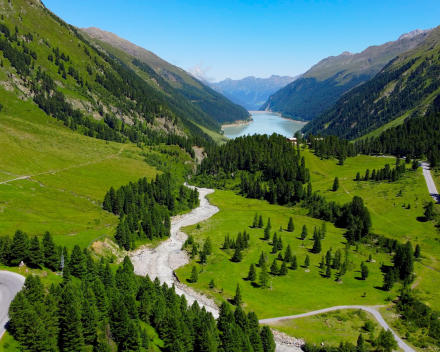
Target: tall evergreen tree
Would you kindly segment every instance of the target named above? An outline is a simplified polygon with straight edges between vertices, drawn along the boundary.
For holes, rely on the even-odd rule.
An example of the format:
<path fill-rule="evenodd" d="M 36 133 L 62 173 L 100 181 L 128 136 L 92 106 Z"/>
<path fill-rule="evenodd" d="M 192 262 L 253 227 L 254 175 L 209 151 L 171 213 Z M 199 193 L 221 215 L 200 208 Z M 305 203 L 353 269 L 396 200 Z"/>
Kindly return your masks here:
<path fill-rule="evenodd" d="M 261 340 L 263 347 L 263 351 L 266 352 L 275 352 L 276 345 L 275 344 L 272 332 L 268 326 L 264 325 L 261 330 L 260 335 Z"/>
<path fill-rule="evenodd" d="M 235 263 L 241 262 L 242 258 L 242 255 L 241 250 L 239 246 L 236 247 L 238 248 L 236 248 L 234 253 L 231 259 L 232 262 L 237 262 Z"/>
<path fill-rule="evenodd" d="M 267 286 L 267 282 L 269 277 L 268 275 L 266 261 L 263 261 L 263 265 L 261 267 L 261 271 L 259 275 L 259 283 L 261 287 L 265 287 Z"/>
<path fill-rule="evenodd" d="M 308 255 L 306 255 L 305 262 L 304 264 L 307 269 L 310 265 L 310 259 Z"/>
<path fill-rule="evenodd" d="M 12 266 L 16 266 L 20 264 L 20 262 L 26 260 L 28 256 L 29 243 L 29 239 L 27 234 L 20 230 L 17 230 L 12 240 L 10 248 L 10 262 Z"/>
<path fill-rule="evenodd" d="M 417 244 L 415 248 L 414 255 L 415 258 L 417 259 L 421 257 L 421 248 L 419 244 Z"/>
<path fill-rule="evenodd" d="M 289 264 L 292 260 L 292 254 L 290 245 L 288 245 L 285 252 L 284 256 L 284 260 L 285 262 L 289 262 Z"/>
<path fill-rule="evenodd" d="M 247 278 L 248 280 L 253 282 L 254 281 L 255 281 L 257 276 L 256 271 L 254 264 L 251 264 L 250 267 L 249 272 Z"/>
<path fill-rule="evenodd" d="M 305 225 L 303 225 L 302 230 L 300 237 L 301 240 L 305 240 L 306 239 L 308 235 L 307 226 Z"/>
<path fill-rule="evenodd" d="M 318 234 L 316 234 L 314 238 L 314 242 L 312 250 L 313 253 L 318 254 L 320 253 L 322 249 L 321 244 L 321 236 L 318 232 Z"/>
<path fill-rule="evenodd" d="M 42 266 L 44 263 L 44 256 L 37 236 L 33 236 L 30 241 L 28 256 L 28 257 L 27 261 L 29 266 L 38 267 Z"/>
<path fill-rule="evenodd" d="M 233 299 L 234 305 L 239 306 L 242 304 L 242 297 L 239 285 L 238 283 L 237 285 L 234 298 Z"/>
<path fill-rule="evenodd" d="M 280 269 L 279 274 L 280 276 L 284 276 L 287 275 L 288 271 L 286 263 L 286 261 L 283 261 Z"/>
<path fill-rule="evenodd" d="M 75 276 L 81 279 L 85 276 L 86 272 L 86 262 L 85 257 L 79 246 L 80 245 L 75 245 L 70 258 L 69 265 L 71 275 Z"/>
<path fill-rule="evenodd" d="M 263 219 L 261 213 L 259 216 L 258 226 L 259 228 L 263 228 L 264 226 L 264 224 Z"/>
<path fill-rule="evenodd" d="M 291 269 L 293 270 L 297 270 L 298 267 L 297 258 L 295 254 L 292 259 L 291 265 Z"/>
<path fill-rule="evenodd" d="M 253 228 L 257 228 L 258 226 L 258 215 L 256 212 L 255 214 L 252 226 Z"/>
<path fill-rule="evenodd" d="M 335 192 L 339 189 L 339 182 L 338 177 L 335 177 L 332 189 L 334 193 Z"/>
<path fill-rule="evenodd" d="M 292 232 L 294 231 L 294 227 L 293 218 L 291 217 L 290 216 L 288 224 L 287 229 L 288 232 Z"/>
<path fill-rule="evenodd" d="M 198 272 L 196 266 L 193 266 L 191 274 L 190 280 L 192 283 L 196 283 L 198 280 Z"/>
<path fill-rule="evenodd" d="M 363 261 L 361 264 L 361 274 L 362 280 L 366 280 L 367 279 L 369 275 L 369 270 L 368 268 L 364 263 Z"/>
<path fill-rule="evenodd" d="M 279 270 L 278 266 L 277 261 L 278 260 L 274 259 L 270 268 L 270 270 L 273 275 L 277 275 L 279 274 Z"/>

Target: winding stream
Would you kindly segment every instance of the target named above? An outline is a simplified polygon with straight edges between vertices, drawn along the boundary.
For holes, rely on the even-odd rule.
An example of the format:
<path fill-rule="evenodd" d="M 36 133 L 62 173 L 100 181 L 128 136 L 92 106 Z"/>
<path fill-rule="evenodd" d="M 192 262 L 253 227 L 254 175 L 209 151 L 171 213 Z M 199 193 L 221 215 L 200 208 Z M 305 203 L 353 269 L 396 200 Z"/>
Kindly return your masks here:
<path fill-rule="evenodd" d="M 173 271 L 189 262 L 186 252 L 181 249 L 184 242 L 188 236 L 180 230 L 183 227 L 196 224 L 209 218 L 220 210 L 219 208 L 210 204 L 206 197 L 209 194 L 213 193 L 214 189 L 198 188 L 199 194 L 200 206 L 193 210 L 189 213 L 173 217 L 171 223 L 171 231 L 170 238 L 154 249 L 148 248 L 141 248 L 132 252 L 130 257 L 133 264 L 135 273 L 142 276 L 149 275 L 153 281 L 157 276 L 161 283 L 165 283 L 169 286 L 175 284 L 176 293 L 180 295 L 184 294 L 190 306 L 196 299 L 201 307 L 204 306 L 206 310 L 212 313 L 216 319 L 218 316 L 218 308 L 212 300 L 196 292 L 191 288 L 178 282 L 174 276 Z M 194 188 L 192 186 L 187 187 Z"/>

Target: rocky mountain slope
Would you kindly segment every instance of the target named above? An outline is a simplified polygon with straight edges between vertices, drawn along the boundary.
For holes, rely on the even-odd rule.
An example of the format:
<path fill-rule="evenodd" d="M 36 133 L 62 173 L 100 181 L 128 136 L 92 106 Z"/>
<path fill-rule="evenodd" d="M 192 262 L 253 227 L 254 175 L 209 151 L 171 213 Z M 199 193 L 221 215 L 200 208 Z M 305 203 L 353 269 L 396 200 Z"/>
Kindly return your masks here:
<path fill-rule="evenodd" d="M 229 98 L 232 101 L 242 106 L 250 111 L 257 110 L 266 102 L 270 95 L 271 95 L 291 82 L 295 80 L 300 76 L 293 77 L 272 75 L 271 77 L 267 78 L 246 77 L 240 80 L 233 80 L 229 78 L 217 83 L 209 83 L 210 86 L 218 92 Z"/>
<path fill-rule="evenodd" d="M 315 134 L 321 133 L 326 135 L 331 134 L 351 139 L 356 139 L 371 132 L 376 135 L 389 127 L 397 125 L 414 116 L 424 116 L 431 106 L 434 100 L 440 93 L 440 27 L 439 27 L 426 34 L 424 40 L 416 47 L 399 55 L 387 65 L 372 79 L 360 86 L 353 89 L 341 97 L 333 107 L 322 114 L 303 128 L 304 132 Z"/>
<path fill-rule="evenodd" d="M 371 46 L 360 53 L 354 54 L 346 51 L 337 56 L 331 56 L 322 60 L 305 73 L 301 78 L 293 82 L 271 96 L 267 102 L 260 109 L 280 112 L 285 117 L 308 121 L 313 119 L 321 113 L 332 106 L 337 101 L 339 97 L 353 88 L 367 81 L 374 76 L 391 60 L 398 55 L 414 48 L 426 38 L 431 30 L 417 30 L 400 36 L 398 40 L 375 46 Z"/>
<path fill-rule="evenodd" d="M 147 75 L 147 82 L 150 82 L 154 87 L 158 84 L 163 88 L 166 84 L 168 93 L 179 97 L 192 105 L 202 113 L 210 116 L 219 124 L 249 119 L 249 115 L 246 110 L 232 102 L 199 80 L 182 69 L 165 61 L 150 51 L 136 45 L 125 39 L 121 38 L 115 34 L 95 27 L 83 28 L 80 30 L 89 40 L 102 49 L 106 51 L 134 69 L 139 68 Z M 152 69 L 150 72 L 146 72 L 145 65 Z M 154 77 L 154 81 L 150 79 Z"/>

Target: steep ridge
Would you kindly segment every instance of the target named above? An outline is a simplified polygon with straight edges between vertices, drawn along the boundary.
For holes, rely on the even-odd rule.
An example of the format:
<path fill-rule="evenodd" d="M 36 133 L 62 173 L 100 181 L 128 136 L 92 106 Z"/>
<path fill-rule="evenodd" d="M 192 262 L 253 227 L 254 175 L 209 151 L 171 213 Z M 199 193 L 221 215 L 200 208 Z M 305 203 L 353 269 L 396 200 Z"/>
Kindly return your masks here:
<path fill-rule="evenodd" d="M 267 100 L 269 96 L 293 81 L 294 81 L 301 76 L 294 76 L 296 77 L 272 75 L 271 77 L 267 78 L 246 77 L 240 80 L 233 80 L 229 78 L 226 79 L 217 83 L 207 83 L 218 92 L 224 95 L 234 102 L 244 107 L 248 110 L 258 110 Z"/>
<path fill-rule="evenodd" d="M 78 31 L 51 12 L 39 1 L 30 1 L 19 0 L 11 2 L 1 0 L 0 5 L 2 16 L 0 23 L 0 50 L 2 62 L 0 69 L 1 89 L 14 93 L 14 97 L 2 95 L 1 102 L 6 112 L 12 101 L 32 101 L 48 114 L 63 122 L 66 127 L 92 137 L 121 142 L 128 139 L 133 142 L 151 143 L 155 141 L 166 141 L 169 135 L 173 135 L 183 143 L 182 136 L 189 136 L 199 140 L 194 144 L 202 144 L 212 139 L 195 124 L 214 130 L 219 130 L 220 126 L 212 117 L 195 108 L 190 104 L 183 104 L 169 95 L 147 83 L 132 69 L 116 58 L 91 46 L 88 42 Z"/>
<path fill-rule="evenodd" d="M 440 27 L 437 27 L 415 48 L 398 56 L 393 60 L 378 74 L 371 80 L 343 95 L 333 107 L 322 114 L 316 119 L 303 128 L 303 132 L 314 134 L 331 134 L 350 139 L 355 139 L 371 132 L 393 121 L 400 123 L 404 122 L 407 117 L 424 115 L 440 92 L 440 80 L 439 76 L 440 68 L 439 54 L 440 50 Z"/>
<path fill-rule="evenodd" d="M 413 49 L 426 38 L 431 30 L 417 30 L 400 36 L 398 40 L 389 42 L 378 46 L 371 46 L 360 53 L 356 54 L 345 52 L 337 56 L 330 56 L 316 64 L 299 79 L 291 83 L 270 97 L 268 101 L 262 106 L 260 110 L 269 110 L 282 113 L 285 117 L 308 121 L 314 119 L 321 113 L 332 106 L 338 98 L 351 89 L 367 81 L 375 75 L 393 58 L 403 52 Z"/>
<path fill-rule="evenodd" d="M 146 76 L 147 81 L 155 87 L 159 86 L 163 90 L 181 105 L 192 105 L 192 108 L 201 115 L 206 115 L 205 119 L 213 119 L 217 124 L 230 123 L 239 120 L 248 120 L 250 117 L 246 110 L 232 102 L 199 80 L 182 69 L 167 62 L 151 52 L 132 43 L 125 39 L 121 38 L 113 33 L 105 31 L 95 27 L 81 28 L 81 32 L 105 51 L 117 58 L 133 69 L 137 68 L 143 71 Z"/>

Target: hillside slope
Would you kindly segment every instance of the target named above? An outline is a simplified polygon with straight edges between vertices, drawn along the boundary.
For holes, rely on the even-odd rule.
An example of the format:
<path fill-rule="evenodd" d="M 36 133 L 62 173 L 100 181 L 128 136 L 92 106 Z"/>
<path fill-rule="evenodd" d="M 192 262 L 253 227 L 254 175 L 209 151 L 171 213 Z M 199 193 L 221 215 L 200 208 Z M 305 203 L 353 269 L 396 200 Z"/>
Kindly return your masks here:
<path fill-rule="evenodd" d="M 154 85 L 158 85 L 168 93 L 177 99 L 184 100 L 186 104 L 191 104 L 201 114 L 205 114 L 214 119 L 216 123 L 230 123 L 239 120 L 249 120 L 249 115 L 246 110 L 232 102 L 182 69 L 167 62 L 151 52 L 132 43 L 125 39 L 121 38 L 113 33 L 105 31 L 95 27 L 81 28 L 81 30 L 102 48 L 119 59 L 129 66 L 135 65 L 139 66 L 138 60 L 147 65 L 153 70 L 147 74 L 154 76 Z M 121 55 L 121 51 L 129 55 Z M 169 88 L 164 86 L 169 84 Z"/>
<path fill-rule="evenodd" d="M 440 27 L 436 27 L 416 48 L 401 55 L 387 65 L 382 71 L 369 81 L 342 96 L 334 106 L 303 128 L 303 132 L 314 134 L 331 134 L 350 139 L 356 139 L 379 128 L 392 121 L 397 121 L 401 123 L 409 116 L 424 115 L 433 101 L 440 93 Z"/>
<path fill-rule="evenodd" d="M 266 102 L 270 95 L 274 93 L 299 77 L 282 76 L 272 75 L 271 77 L 267 78 L 246 77 L 240 80 L 233 80 L 229 78 L 217 83 L 209 83 L 210 86 L 218 92 L 224 95 L 237 104 L 238 104 L 250 111 L 257 110 Z"/>
<path fill-rule="evenodd" d="M 392 41 L 378 46 L 371 46 L 360 53 L 354 54 L 345 52 L 337 56 L 330 56 L 316 64 L 299 79 L 293 82 L 270 97 L 268 101 L 262 106 L 260 110 L 269 110 L 281 113 L 285 117 L 307 121 L 312 120 L 335 103 L 339 97 L 353 88 L 367 81 L 375 75 L 392 59 L 401 53 L 412 49 L 422 42 L 428 34 L 430 30 L 424 31 L 417 30 L 403 35 L 396 41 Z"/>

